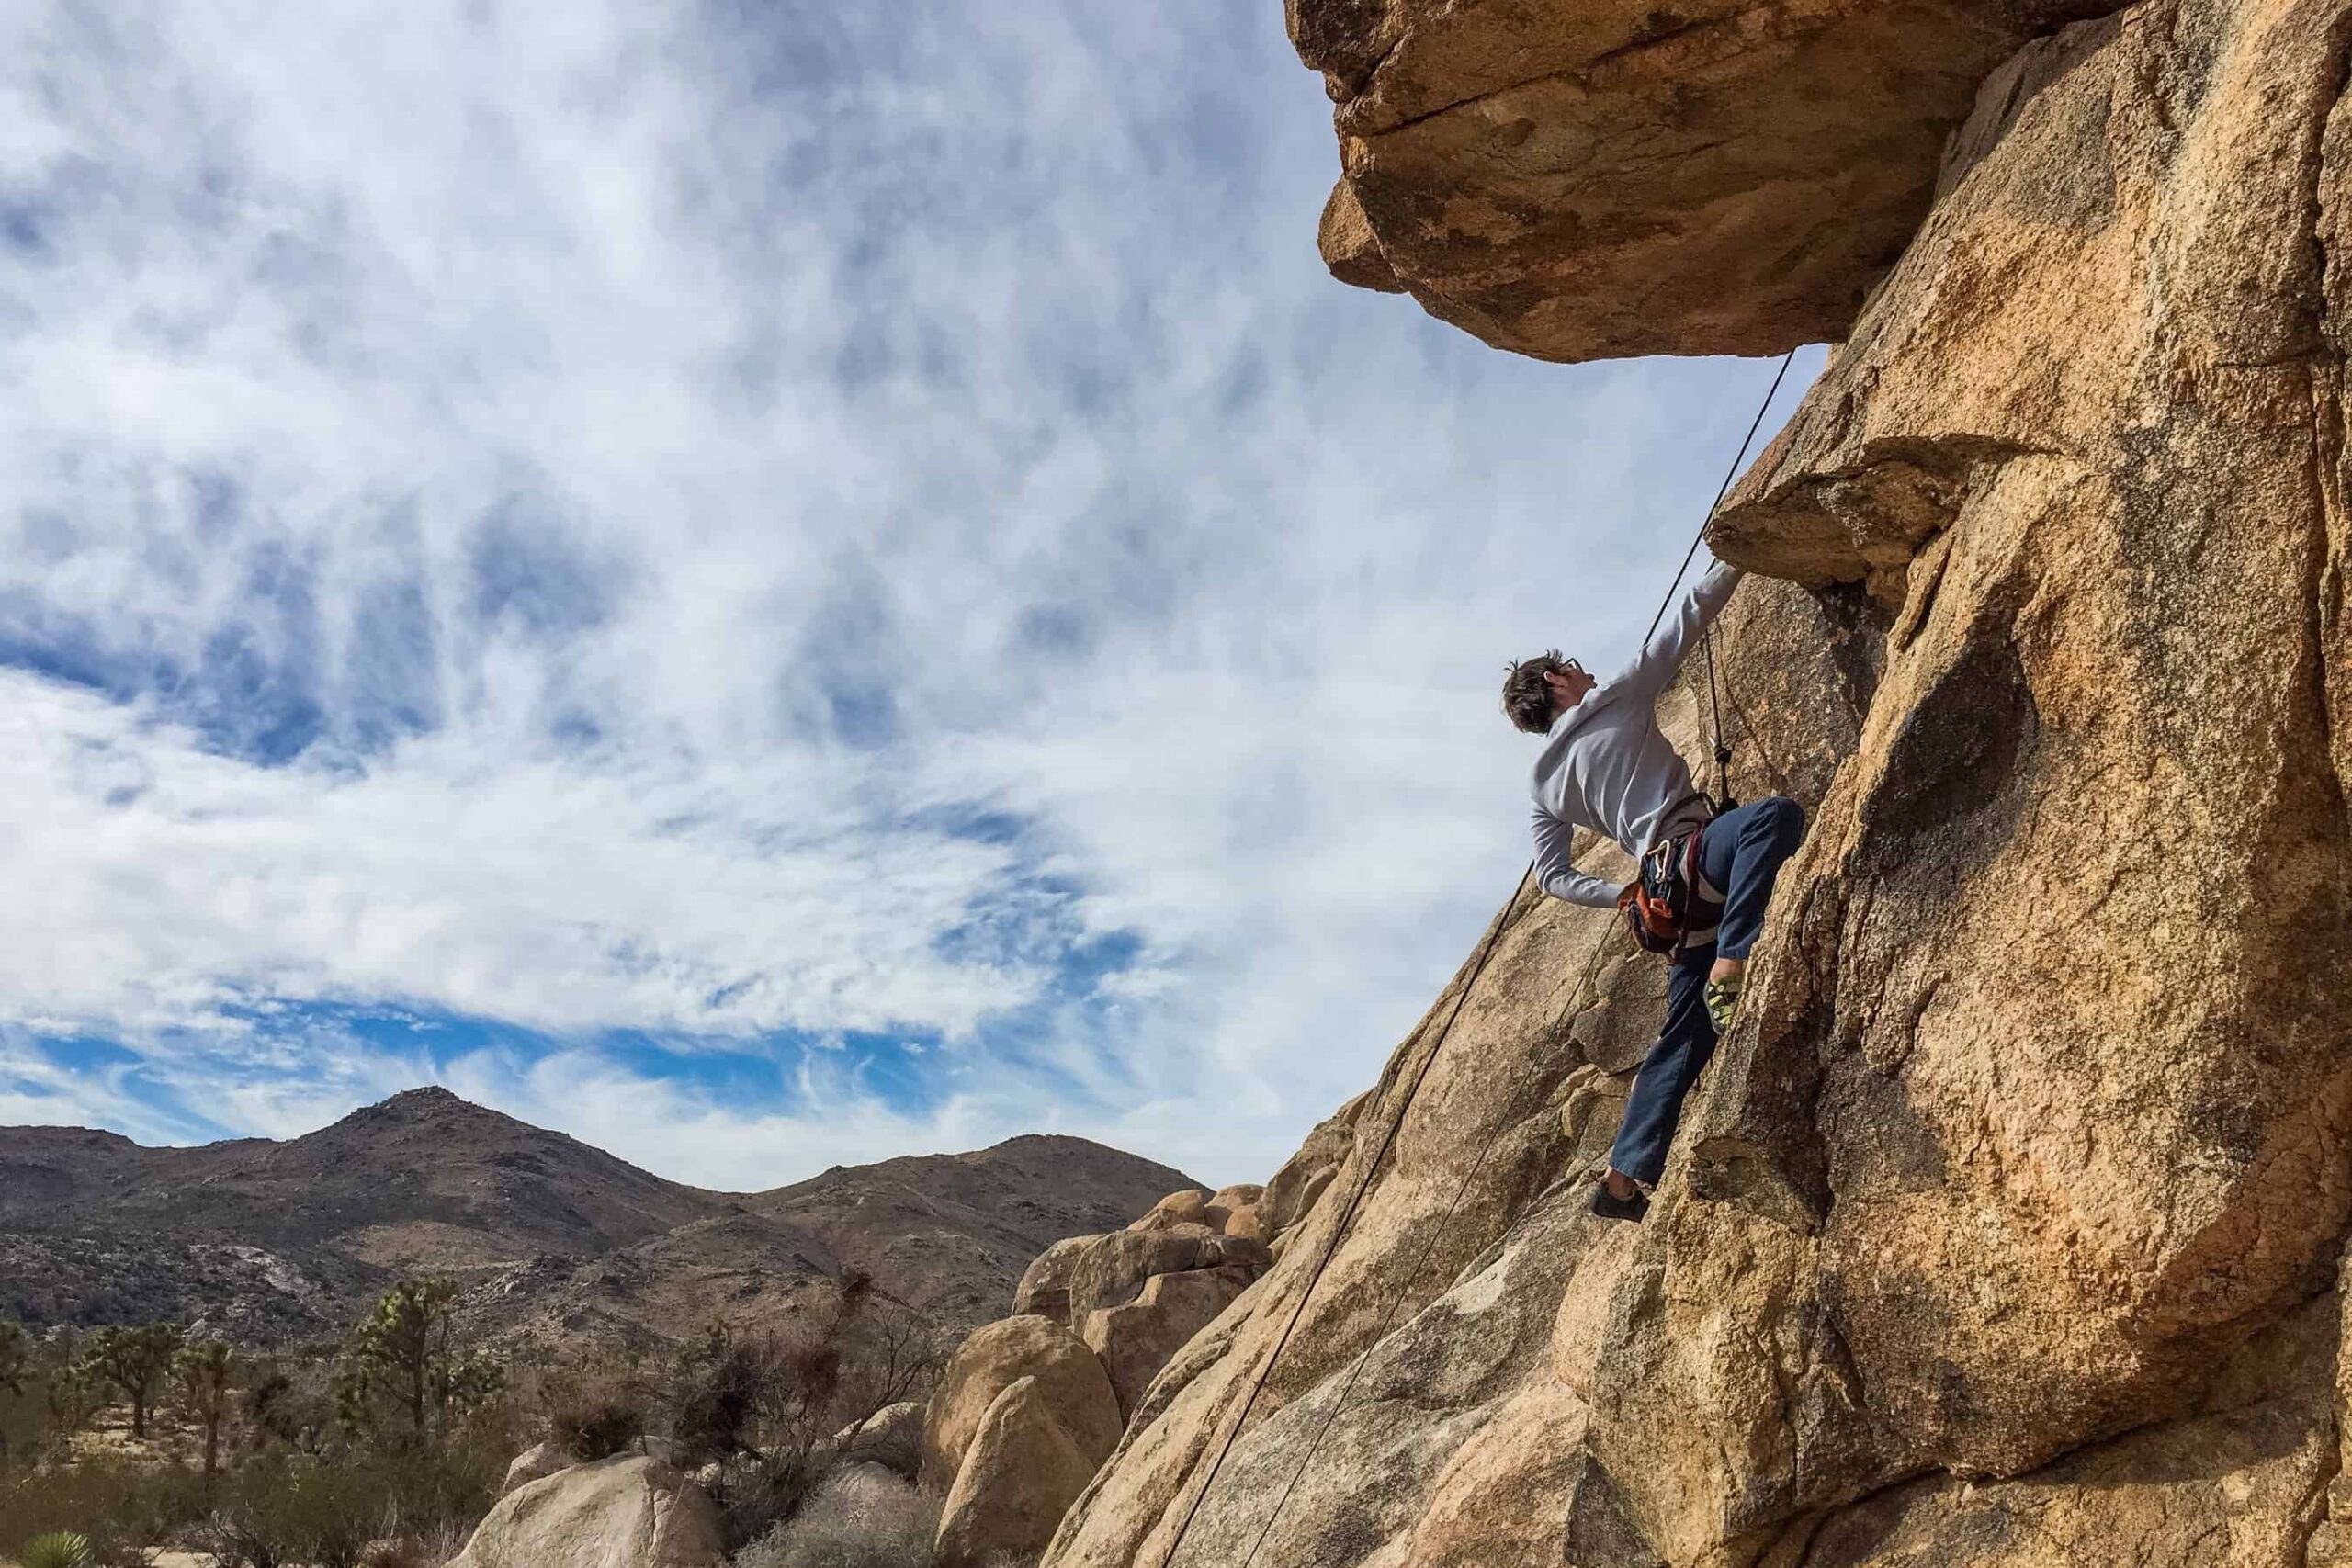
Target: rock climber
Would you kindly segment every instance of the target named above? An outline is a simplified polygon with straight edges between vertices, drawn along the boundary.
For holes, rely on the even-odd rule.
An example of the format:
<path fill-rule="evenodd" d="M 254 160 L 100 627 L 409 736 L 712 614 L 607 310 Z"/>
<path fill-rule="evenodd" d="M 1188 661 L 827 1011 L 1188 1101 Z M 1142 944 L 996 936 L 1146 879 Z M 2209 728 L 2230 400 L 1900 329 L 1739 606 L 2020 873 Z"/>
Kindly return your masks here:
<path fill-rule="evenodd" d="M 1517 728 L 1548 738 L 1532 775 L 1536 876 L 1544 892 L 1578 905 L 1618 909 L 1634 894 L 1576 869 L 1570 854 L 1573 830 L 1582 826 L 1611 838 L 1638 862 L 1654 845 L 1697 831 L 1698 886 L 1679 944 L 1672 953 L 1666 1022 L 1639 1070 L 1591 1209 L 1607 1219 L 1639 1221 L 1646 1213 L 1690 1089 L 1737 1013 L 1742 976 L 1780 868 L 1803 838 L 1804 810 L 1788 797 L 1775 796 L 1719 813 L 1658 727 L 1654 705 L 1687 654 L 1724 607 L 1742 576 L 1737 568 L 1716 562 L 1620 674 L 1600 682 L 1555 649 L 1513 664 L 1503 684 L 1503 708 Z"/>

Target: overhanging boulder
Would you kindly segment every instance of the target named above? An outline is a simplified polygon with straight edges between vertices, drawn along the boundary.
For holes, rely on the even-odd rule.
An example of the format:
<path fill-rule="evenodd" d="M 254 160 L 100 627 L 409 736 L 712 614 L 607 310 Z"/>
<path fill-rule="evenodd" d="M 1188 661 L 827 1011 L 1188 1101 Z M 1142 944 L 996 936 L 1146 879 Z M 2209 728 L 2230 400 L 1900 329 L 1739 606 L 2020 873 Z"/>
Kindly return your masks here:
<path fill-rule="evenodd" d="M 2109 0 L 2025 0 L 2018 4 L 1887 0 L 1672 0 L 1668 4 L 1544 0 L 1471 5 L 1453 0 L 1289 0 L 1290 35 L 1333 98 L 1344 175 L 1319 228 L 1324 258 L 1342 282 L 1409 292 L 1431 313 L 1500 348 L 1560 362 L 1664 353 L 1758 355 L 1844 336 L 1866 294 L 1898 256 L 1927 214 L 1946 136 L 1968 115 L 1980 81 L 2028 40 L 2067 21 L 2114 9 Z"/>

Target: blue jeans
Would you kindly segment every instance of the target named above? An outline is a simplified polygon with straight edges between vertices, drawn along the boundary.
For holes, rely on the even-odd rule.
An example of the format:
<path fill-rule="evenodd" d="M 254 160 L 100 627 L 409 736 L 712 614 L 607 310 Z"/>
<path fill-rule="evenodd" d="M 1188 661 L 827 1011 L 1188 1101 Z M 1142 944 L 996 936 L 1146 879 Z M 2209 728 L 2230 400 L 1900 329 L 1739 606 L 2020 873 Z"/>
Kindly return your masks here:
<path fill-rule="evenodd" d="M 1612 1168 L 1645 1186 L 1654 1186 L 1661 1175 L 1688 1091 L 1715 1049 L 1716 1036 L 1703 1002 L 1708 974 L 1718 956 L 1746 959 L 1756 942 L 1778 871 L 1802 840 L 1805 816 L 1793 800 L 1775 796 L 1740 807 L 1712 820 L 1702 834 L 1699 858 L 1705 881 L 1726 895 L 1715 941 L 1678 951 L 1671 959 L 1667 1018 L 1659 1037 L 1639 1068 L 1610 1158 Z"/>

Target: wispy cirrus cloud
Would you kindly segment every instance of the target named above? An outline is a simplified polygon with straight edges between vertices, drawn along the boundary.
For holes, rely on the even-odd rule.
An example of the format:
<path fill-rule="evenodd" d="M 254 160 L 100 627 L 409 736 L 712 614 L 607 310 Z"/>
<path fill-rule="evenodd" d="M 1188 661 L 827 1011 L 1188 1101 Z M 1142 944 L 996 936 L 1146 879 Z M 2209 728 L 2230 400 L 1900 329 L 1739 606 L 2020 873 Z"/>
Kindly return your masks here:
<path fill-rule="evenodd" d="M 451 3 L 412 6 L 17 6 L 0 27 L 0 875 L 35 893 L 0 914 L 0 1120 L 100 1120 L 148 1136 L 293 1131 L 425 1074 L 713 1186 L 759 1186 L 830 1163 L 1051 1126 L 1108 1137 L 1214 1177 L 1259 1172 L 1367 1074 L 1464 951 L 1521 861 L 1522 745 L 1492 712 L 1504 659 L 1562 639 L 1600 654 L 1635 635 L 1765 378 L 1759 367 L 1695 362 L 1561 369 L 1511 359 L 1321 274 L 1311 223 L 1335 161 L 1318 93 L 1281 40 L 1279 11 L 1127 14 L 1081 6 L 563 8 Z"/>

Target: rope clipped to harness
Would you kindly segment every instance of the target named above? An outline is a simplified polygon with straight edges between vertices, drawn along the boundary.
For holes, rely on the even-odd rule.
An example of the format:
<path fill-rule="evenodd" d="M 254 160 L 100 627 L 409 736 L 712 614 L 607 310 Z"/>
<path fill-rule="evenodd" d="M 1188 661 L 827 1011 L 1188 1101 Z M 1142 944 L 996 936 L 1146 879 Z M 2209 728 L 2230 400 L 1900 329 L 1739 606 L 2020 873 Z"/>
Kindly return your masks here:
<path fill-rule="evenodd" d="M 1793 348 L 1785 355 L 1644 637 L 1645 644 L 1654 636 L 1714 517 L 1729 490 L 1797 352 Z M 1713 804 L 1718 815 L 1730 810 L 1737 805 L 1730 793 L 1728 779 L 1732 752 L 1722 720 L 1722 716 L 1711 626 L 1702 636 L 1707 670 L 1713 752 L 1718 773 L 1718 787 Z"/>
<path fill-rule="evenodd" d="M 1712 804 L 1715 815 L 1725 815 L 1739 805 L 1729 790 L 1729 771 L 1733 751 L 1723 721 L 1712 636 L 1713 628 L 1710 626 L 1702 636 L 1707 669 L 1714 761 L 1717 769 L 1717 788 Z"/>
<path fill-rule="evenodd" d="M 1680 947 L 1690 930 L 1703 880 L 1700 868 L 1701 832 L 1695 826 L 1659 840 L 1642 857 L 1637 878 L 1620 891 L 1617 908 L 1637 946 L 1652 953 L 1671 954 Z"/>

